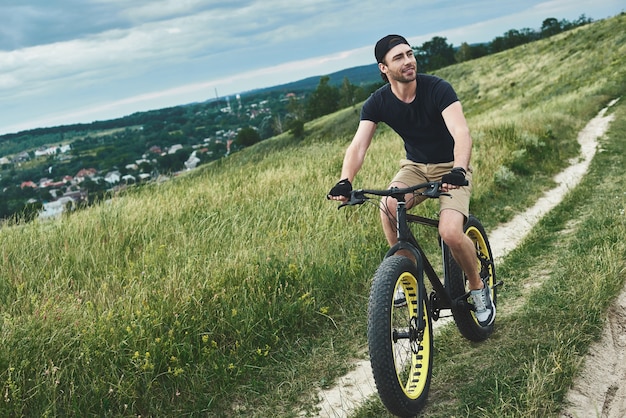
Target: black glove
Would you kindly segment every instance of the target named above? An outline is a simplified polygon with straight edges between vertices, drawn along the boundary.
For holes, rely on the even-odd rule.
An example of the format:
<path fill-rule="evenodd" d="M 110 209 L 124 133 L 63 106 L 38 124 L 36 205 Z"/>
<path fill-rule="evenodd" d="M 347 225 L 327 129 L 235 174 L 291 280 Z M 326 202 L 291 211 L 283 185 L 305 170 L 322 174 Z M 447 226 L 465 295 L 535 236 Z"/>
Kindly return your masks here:
<path fill-rule="evenodd" d="M 331 196 L 343 196 L 349 199 L 352 189 L 352 185 L 350 181 L 346 178 L 339 181 L 329 192 L 326 199 L 330 199 Z"/>
<path fill-rule="evenodd" d="M 465 186 L 469 184 L 465 177 L 466 171 L 463 167 L 456 167 L 452 169 L 450 173 L 444 175 L 441 180 L 442 183 L 446 183 L 451 185 L 460 186 Z"/>

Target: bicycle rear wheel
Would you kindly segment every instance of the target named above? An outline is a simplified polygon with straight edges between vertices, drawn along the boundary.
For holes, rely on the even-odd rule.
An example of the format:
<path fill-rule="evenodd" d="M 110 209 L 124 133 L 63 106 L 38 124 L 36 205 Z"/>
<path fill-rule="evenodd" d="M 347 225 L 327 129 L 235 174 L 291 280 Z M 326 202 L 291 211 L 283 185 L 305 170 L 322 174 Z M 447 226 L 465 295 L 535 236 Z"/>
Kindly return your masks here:
<path fill-rule="evenodd" d="M 415 416 L 425 405 L 430 385 L 432 372 L 433 350 L 432 325 L 427 303 L 426 293 L 416 265 L 405 257 L 399 256 L 386 257 L 376 271 L 371 288 L 368 310 L 368 338 L 369 352 L 373 375 L 381 401 L 390 412 L 401 417 Z M 394 296 L 399 288 L 403 289 L 406 299 L 405 306 L 394 306 Z"/>
<path fill-rule="evenodd" d="M 496 275 L 491 248 L 484 228 L 477 218 L 470 215 L 464 227 L 466 235 L 470 237 L 475 246 L 479 263 L 480 275 L 483 280 L 491 289 L 491 296 L 493 304 L 497 303 Z M 479 324 L 472 309 L 472 305 L 468 302 L 452 308 L 452 313 L 460 333 L 470 341 L 479 342 L 486 340 L 493 332 L 495 322 L 488 326 L 484 327 Z M 444 245 L 444 262 L 446 270 L 445 285 L 450 295 L 453 300 L 466 295 L 468 291 L 467 278 L 452 256 L 448 247 Z"/>

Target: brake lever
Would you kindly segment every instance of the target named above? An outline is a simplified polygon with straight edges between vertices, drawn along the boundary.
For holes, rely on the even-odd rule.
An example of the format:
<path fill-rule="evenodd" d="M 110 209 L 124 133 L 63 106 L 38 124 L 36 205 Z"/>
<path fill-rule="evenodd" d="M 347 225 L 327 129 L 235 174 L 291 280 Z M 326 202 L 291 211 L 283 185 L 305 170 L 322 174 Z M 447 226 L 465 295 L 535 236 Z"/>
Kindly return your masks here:
<path fill-rule="evenodd" d="M 434 183 L 430 185 L 429 185 L 428 189 L 421 193 L 424 196 L 431 198 L 436 198 L 443 195 L 445 196 L 449 196 L 449 194 L 448 193 L 444 193 L 440 191 L 440 187 L 441 187 L 440 183 Z"/>
<path fill-rule="evenodd" d="M 351 206 L 363 204 L 367 199 L 362 191 L 363 190 L 352 190 L 350 193 L 350 199 L 347 201 L 343 203 L 338 206 L 338 210 L 345 206 Z"/>

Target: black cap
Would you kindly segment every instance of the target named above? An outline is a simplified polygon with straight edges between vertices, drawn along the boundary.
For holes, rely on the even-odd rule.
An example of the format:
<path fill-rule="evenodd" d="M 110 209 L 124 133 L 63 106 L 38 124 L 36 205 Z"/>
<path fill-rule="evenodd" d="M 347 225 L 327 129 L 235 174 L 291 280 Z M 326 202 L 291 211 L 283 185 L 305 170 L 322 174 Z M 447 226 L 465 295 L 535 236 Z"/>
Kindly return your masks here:
<path fill-rule="evenodd" d="M 387 52 L 394 47 L 401 44 L 405 44 L 410 46 L 407 40 L 403 37 L 399 35 L 387 35 L 381 39 L 376 43 L 375 50 L 375 57 L 378 63 L 382 63 Z"/>

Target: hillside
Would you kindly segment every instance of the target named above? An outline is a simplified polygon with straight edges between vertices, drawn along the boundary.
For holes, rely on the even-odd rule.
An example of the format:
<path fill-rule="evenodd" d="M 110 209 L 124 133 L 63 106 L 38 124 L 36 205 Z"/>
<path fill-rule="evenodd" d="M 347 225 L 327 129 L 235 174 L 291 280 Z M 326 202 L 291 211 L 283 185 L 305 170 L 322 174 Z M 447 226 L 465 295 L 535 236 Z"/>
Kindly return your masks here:
<path fill-rule="evenodd" d="M 167 182 L 120 194 L 108 202 L 54 221 L 0 227 L 0 346 L 0 380 L 3 386 L 0 416 L 295 416 L 301 411 L 315 414 L 312 388 L 327 386 L 352 366 L 351 361 L 365 347 L 365 315 L 369 280 L 385 249 L 374 207 L 339 211 L 323 197 L 338 177 L 344 152 L 358 121 L 358 105 L 307 123 L 302 141 L 285 133 Z M 576 359 L 601 330 L 602 314 L 624 281 L 623 213 L 612 209 L 626 206 L 623 192 L 623 143 L 615 133 L 603 145 L 604 166 L 575 196 L 533 235 L 532 241 L 501 261 L 497 268 L 508 284 L 501 294 L 502 311 L 494 338 L 481 346 L 466 344 L 450 328 L 438 341 L 435 380 L 431 416 L 467 415 L 467 407 L 486 416 L 556 416 L 566 389 L 576 372 Z M 528 207 L 551 185 L 551 178 L 579 154 L 576 133 L 611 100 L 623 96 L 626 83 L 626 14 L 547 39 L 436 72 L 453 83 L 463 103 L 473 135 L 475 180 L 472 209 L 491 230 Z M 356 186 L 384 186 L 394 172 L 403 147 L 393 132 L 382 126 L 374 141 Z M 490 371 L 488 376 L 467 377 L 468 352 Z M 385 414 L 375 402 L 359 416 L 380 416 Z M 538 274 L 546 279 L 527 290 L 524 282 Z M 621 99 L 613 111 L 623 121 L 626 109 Z M 590 287 L 577 286 L 582 275 L 594 281 Z M 577 206 L 578 200 L 610 205 Z M 428 204 L 418 210 L 431 214 Z M 597 182 L 604 174 L 610 183 Z"/>

